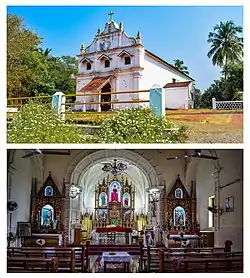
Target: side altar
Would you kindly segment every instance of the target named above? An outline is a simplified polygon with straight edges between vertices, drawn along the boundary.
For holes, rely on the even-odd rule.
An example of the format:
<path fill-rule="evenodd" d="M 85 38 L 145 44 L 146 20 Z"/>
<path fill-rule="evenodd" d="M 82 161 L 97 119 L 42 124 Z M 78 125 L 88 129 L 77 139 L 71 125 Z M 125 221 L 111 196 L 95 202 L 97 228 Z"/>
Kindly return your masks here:
<path fill-rule="evenodd" d="M 168 245 L 170 247 L 191 246 L 196 247 L 199 243 L 200 236 L 199 231 L 199 226 L 196 219 L 196 187 L 194 181 L 191 186 L 191 191 L 189 195 L 178 174 L 178 176 L 174 184 L 168 194 L 163 197 L 164 207 L 165 223 L 164 236 L 165 245 Z"/>
<path fill-rule="evenodd" d="M 62 188 L 62 192 L 60 192 L 52 177 L 50 172 L 42 187 L 41 187 L 37 193 L 36 182 L 37 181 L 33 180 L 31 188 L 30 205 L 30 218 L 31 234 L 22 238 L 22 246 L 32 246 L 36 247 L 40 246 L 47 247 L 52 246 L 56 247 L 64 245 L 64 228 L 63 224 L 64 216 L 63 212 L 64 210 L 63 206 L 64 200 L 66 193 L 66 188 L 63 182 Z"/>

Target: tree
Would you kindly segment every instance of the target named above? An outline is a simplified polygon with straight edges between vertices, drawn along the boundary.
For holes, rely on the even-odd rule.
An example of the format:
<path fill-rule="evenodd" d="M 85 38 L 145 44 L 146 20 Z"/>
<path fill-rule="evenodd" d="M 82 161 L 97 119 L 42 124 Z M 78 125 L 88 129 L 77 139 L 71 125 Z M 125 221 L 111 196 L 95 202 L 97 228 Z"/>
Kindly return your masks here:
<path fill-rule="evenodd" d="M 194 106 L 195 110 L 196 108 L 200 108 L 201 102 L 201 93 L 200 89 L 196 88 L 194 88 L 193 92 Z"/>
<path fill-rule="evenodd" d="M 50 48 L 42 49 L 42 39 L 36 34 L 28 30 L 25 25 L 23 19 L 14 15 L 9 14 L 7 18 L 7 97 L 26 97 L 42 95 L 51 95 L 60 90 L 66 94 L 75 92 L 76 84 L 75 77 L 77 73 L 77 63 L 75 57 L 66 56 L 58 57 L 52 57 Z"/>
<path fill-rule="evenodd" d="M 212 98 L 216 98 L 218 100 L 224 100 L 223 97 L 223 91 L 224 87 L 222 82 L 220 81 L 222 80 L 215 80 L 213 84 L 211 84 L 209 88 L 205 90 L 203 94 L 201 96 L 201 102 L 200 104 L 201 108 L 211 108 L 212 106 Z"/>
<path fill-rule="evenodd" d="M 230 64 L 235 63 L 242 61 L 243 57 L 243 38 L 241 37 L 242 31 L 242 26 L 236 26 L 233 21 L 226 21 L 225 23 L 221 22 L 214 27 L 212 32 L 209 32 L 208 38 L 207 42 L 212 45 L 210 45 L 210 49 L 207 56 L 212 59 L 212 63 L 214 66 L 218 66 L 222 68 L 224 74 L 225 84 L 225 95 L 227 95 L 228 86 L 227 82 L 228 70 Z"/>
<path fill-rule="evenodd" d="M 174 66 L 180 71 L 181 71 L 187 75 L 189 75 L 188 68 L 189 67 L 185 66 L 183 60 L 175 59 L 174 62 Z"/>
<path fill-rule="evenodd" d="M 24 83 L 29 84 L 31 80 L 35 78 L 37 70 L 41 70 L 41 65 L 39 60 L 42 56 L 38 53 L 37 49 L 41 42 L 41 40 L 37 34 L 33 33 L 26 28 L 23 19 L 14 15 L 8 14 L 7 19 L 7 93 L 9 97 L 15 97 L 24 96 L 28 93 L 24 88 Z"/>

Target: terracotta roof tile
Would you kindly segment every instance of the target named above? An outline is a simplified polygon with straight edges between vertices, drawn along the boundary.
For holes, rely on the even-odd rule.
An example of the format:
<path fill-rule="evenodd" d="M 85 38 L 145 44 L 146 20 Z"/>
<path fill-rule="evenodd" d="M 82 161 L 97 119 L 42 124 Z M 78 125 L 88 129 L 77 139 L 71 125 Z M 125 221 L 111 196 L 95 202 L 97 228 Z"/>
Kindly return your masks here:
<path fill-rule="evenodd" d="M 168 83 L 162 88 L 174 88 L 181 87 L 185 87 L 190 86 L 188 85 L 192 82 L 190 81 L 186 81 L 188 82 L 178 82 L 172 83 Z"/>
<path fill-rule="evenodd" d="M 103 84 L 105 82 L 113 76 L 111 75 L 103 77 L 95 77 L 87 84 L 82 88 L 78 91 L 81 92 L 88 92 L 97 91 Z"/>

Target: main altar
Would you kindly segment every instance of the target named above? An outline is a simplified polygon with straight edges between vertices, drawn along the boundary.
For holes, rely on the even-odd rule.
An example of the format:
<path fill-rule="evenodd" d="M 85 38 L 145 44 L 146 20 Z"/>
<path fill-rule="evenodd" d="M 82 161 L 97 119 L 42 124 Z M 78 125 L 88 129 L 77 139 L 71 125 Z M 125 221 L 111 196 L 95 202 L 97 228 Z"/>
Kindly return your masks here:
<path fill-rule="evenodd" d="M 103 181 L 96 186 L 95 195 L 95 200 L 94 227 L 95 229 L 99 228 L 103 228 L 111 225 L 116 226 L 127 228 L 132 228 L 135 220 L 134 204 L 135 198 L 135 189 L 131 182 L 129 184 L 127 177 L 125 180 L 122 175 L 119 177 L 115 175 L 111 176 L 108 175 L 106 179 L 104 177 Z"/>
<path fill-rule="evenodd" d="M 107 177 L 103 179 L 103 181 L 98 183 L 95 190 L 95 204 L 93 222 L 93 228 L 96 233 L 98 233 L 98 242 L 115 242 L 126 243 L 131 242 L 131 233 L 135 228 L 135 224 L 137 217 L 135 214 L 135 188 L 131 181 L 129 184 L 128 178 L 125 179 L 123 175 L 107 175 Z"/>

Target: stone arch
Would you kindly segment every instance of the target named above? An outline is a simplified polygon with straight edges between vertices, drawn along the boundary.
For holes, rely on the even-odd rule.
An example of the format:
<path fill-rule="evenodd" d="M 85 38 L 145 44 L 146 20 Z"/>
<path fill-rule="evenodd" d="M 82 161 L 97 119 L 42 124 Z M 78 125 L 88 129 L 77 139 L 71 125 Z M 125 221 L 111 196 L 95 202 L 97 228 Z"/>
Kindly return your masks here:
<path fill-rule="evenodd" d="M 162 181 L 162 173 L 160 173 L 156 163 L 148 163 L 154 160 L 147 157 L 146 159 L 143 154 L 136 151 L 128 150 L 123 150 L 119 149 L 115 150 L 111 149 L 107 149 L 105 150 L 90 150 L 80 151 L 72 160 L 69 164 L 64 176 L 65 180 L 66 187 L 67 193 L 67 200 L 65 200 L 65 221 L 64 223 L 65 227 L 68 227 L 70 220 L 70 203 L 71 201 L 68 194 L 69 192 L 69 188 L 72 183 L 80 185 L 82 178 L 87 171 L 96 164 L 104 159 L 122 158 L 124 162 L 127 161 L 131 164 L 135 165 L 141 172 L 145 177 L 147 181 L 146 187 L 159 185 L 160 181 Z M 146 194 L 146 189 L 140 194 Z"/>

